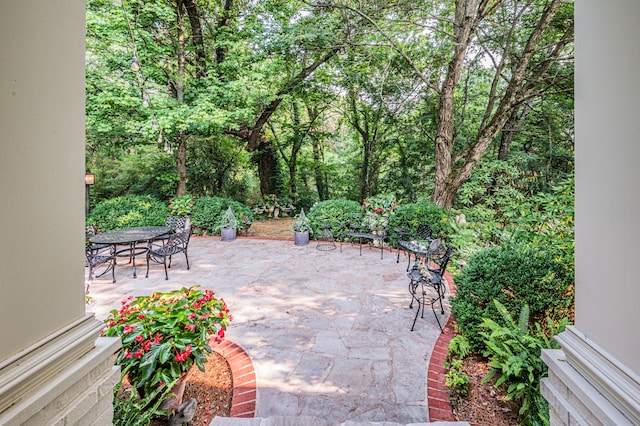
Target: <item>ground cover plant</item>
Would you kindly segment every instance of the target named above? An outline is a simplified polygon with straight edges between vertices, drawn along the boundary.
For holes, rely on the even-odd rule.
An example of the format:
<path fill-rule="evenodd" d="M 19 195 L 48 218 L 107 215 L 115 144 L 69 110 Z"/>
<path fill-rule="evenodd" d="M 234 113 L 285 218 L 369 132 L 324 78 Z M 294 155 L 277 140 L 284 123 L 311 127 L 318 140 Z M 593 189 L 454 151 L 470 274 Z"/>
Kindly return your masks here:
<path fill-rule="evenodd" d="M 492 380 L 495 376 L 494 386 L 499 387 L 504 386 L 507 400 L 514 400 L 519 408 L 518 413 L 523 425 L 549 425 L 549 414 L 547 402 L 540 392 L 540 379 L 547 376 L 547 367 L 541 358 L 541 350 L 546 349 L 557 349 L 561 347 L 551 338 L 556 334 L 563 331 L 568 323 L 567 319 L 561 320 L 557 328 L 552 320 L 548 317 L 545 331 L 537 321 L 530 328 L 529 307 L 525 304 L 520 311 L 517 323 L 508 309 L 499 302 L 494 300 L 494 304 L 500 317 L 499 321 L 485 318 L 481 326 L 485 331 L 481 333 L 486 347 L 484 355 L 488 357 L 491 370 L 484 381 Z"/>

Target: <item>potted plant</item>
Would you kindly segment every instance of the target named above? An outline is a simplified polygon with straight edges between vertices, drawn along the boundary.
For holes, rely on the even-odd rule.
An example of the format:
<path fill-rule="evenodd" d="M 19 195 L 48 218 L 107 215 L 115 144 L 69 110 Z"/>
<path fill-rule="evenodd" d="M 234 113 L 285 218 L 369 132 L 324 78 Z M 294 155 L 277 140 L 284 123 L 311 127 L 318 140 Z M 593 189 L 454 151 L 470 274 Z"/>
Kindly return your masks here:
<path fill-rule="evenodd" d="M 122 301 L 120 309 L 113 309 L 106 320 L 103 335 L 121 338 L 122 347 L 117 354 L 116 363 L 127 373 L 129 382 L 135 387 L 141 399 L 152 394 L 157 390 L 176 383 L 171 392 L 178 394 L 184 385 L 186 374 L 195 363 L 202 372 L 208 356 L 212 351 L 209 342 L 212 338 L 219 342 L 225 336 L 225 330 L 232 318 L 224 300 L 215 298 L 211 289 L 200 290 L 199 285 L 170 292 L 157 292 L 148 296 L 128 297 Z M 181 404 L 179 399 L 167 401 L 169 405 L 163 404 L 162 408 L 174 408 Z"/>
<path fill-rule="evenodd" d="M 309 220 L 306 216 L 303 208 L 298 216 L 297 215 L 292 224 L 294 232 L 294 244 L 300 246 L 307 245 L 309 242 L 309 236 L 311 228 L 311 224 Z"/>
<path fill-rule="evenodd" d="M 238 226 L 236 218 L 230 206 L 223 215 L 220 222 L 221 230 L 221 241 L 232 241 L 236 239 L 237 226 Z"/>

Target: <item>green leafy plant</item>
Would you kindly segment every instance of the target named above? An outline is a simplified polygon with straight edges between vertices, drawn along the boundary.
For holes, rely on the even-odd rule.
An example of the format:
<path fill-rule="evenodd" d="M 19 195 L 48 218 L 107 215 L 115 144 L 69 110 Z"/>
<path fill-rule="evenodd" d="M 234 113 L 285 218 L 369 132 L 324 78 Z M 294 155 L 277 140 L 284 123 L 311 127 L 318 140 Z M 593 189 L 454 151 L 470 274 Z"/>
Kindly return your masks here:
<path fill-rule="evenodd" d="M 363 200 L 362 209 L 365 214 L 385 215 L 389 216 L 393 214 L 397 206 L 396 200 L 390 195 L 381 194 L 379 195 L 372 196 Z"/>
<path fill-rule="evenodd" d="M 445 384 L 448 388 L 449 397 L 453 400 L 458 400 L 467 395 L 468 391 L 469 376 L 462 369 L 463 363 L 463 359 L 454 358 L 444 364 L 447 371 L 445 375 Z"/>
<path fill-rule="evenodd" d="M 187 216 L 191 214 L 193 207 L 195 203 L 193 198 L 194 197 L 188 194 L 183 195 L 185 196 L 177 197 L 170 198 L 168 207 L 170 212 L 172 216 Z"/>
<path fill-rule="evenodd" d="M 401 228 L 415 230 L 421 224 L 426 223 L 432 227 L 434 238 L 440 238 L 448 242 L 448 240 L 453 232 L 452 223 L 452 219 L 449 213 L 430 201 L 426 200 L 422 200 L 417 203 L 412 203 L 399 205 L 394 214 L 390 218 L 390 229 Z M 392 246 L 397 244 L 397 235 L 392 232 L 391 239 Z"/>
<path fill-rule="evenodd" d="M 322 227 L 326 225 L 330 226 L 334 238 L 338 241 L 344 238 L 344 226 L 350 219 L 352 214 L 360 214 L 362 211 L 360 204 L 351 200 L 338 199 L 334 200 L 328 200 L 320 202 L 314 205 L 307 216 L 311 223 L 312 235 L 322 235 Z"/>
<path fill-rule="evenodd" d="M 121 372 L 121 379 L 114 389 L 114 398 L 113 405 L 114 409 L 113 420 L 113 426 L 148 426 L 154 418 L 168 415 L 167 411 L 159 408 L 163 400 L 171 396 L 174 382 L 169 383 L 165 386 L 157 387 L 151 392 L 141 397 L 138 396 L 135 388 L 122 389 L 128 370 L 126 369 Z"/>
<path fill-rule="evenodd" d="M 159 226 L 164 223 L 166 216 L 166 204 L 150 196 L 132 195 L 118 197 L 99 203 L 91 212 L 86 220 L 87 226 L 92 224 L 102 231 L 107 231 L 121 228 L 141 226 Z"/>
<path fill-rule="evenodd" d="M 253 221 L 253 213 L 248 207 L 241 203 L 227 198 L 206 196 L 196 199 L 193 211 L 191 217 L 191 222 L 198 234 L 219 235 L 221 227 L 221 219 L 226 210 L 231 207 L 235 217 L 247 217 L 246 223 Z"/>
<path fill-rule="evenodd" d="M 232 207 L 228 207 L 226 211 L 223 215 L 220 222 L 220 227 L 223 229 L 237 229 L 237 221 L 235 216 L 231 208 Z"/>
<path fill-rule="evenodd" d="M 445 383 L 448 388 L 450 399 L 455 400 L 459 400 L 468 393 L 468 386 L 469 378 L 465 371 L 462 370 L 463 364 L 463 359 L 469 355 L 471 347 L 468 340 L 462 334 L 458 334 L 451 339 L 449 346 L 449 353 L 445 362 L 445 368 L 447 371 L 445 375 Z"/>
<path fill-rule="evenodd" d="M 311 225 L 310 221 L 306 216 L 303 208 L 298 216 L 297 214 L 296 217 L 292 223 L 292 227 L 294 231 L 299 232 L 311 231 Z"/>
<path fill-rule="evenodd" d="M 525 304 L 520 312 L 519 319 L 517 323 L 504 305 L 495 300 L 493 302 L 501 318 L 501 323 L 488 318 L 484 319 L 481 326 L 489 332 L 481 332 L 486 345 L 485 356 L 489 357 L 489 365 L 492 369 L 483 381 L 486 382 L 496 377 L 494 385 L 498 387 L 504 385 L 506 393 L 506 400 L 515 400 L 520 408 L 519 413 L 523 425 L 549 424 L 548 409 L 546 401 L 540 392 L 540 379 L 547 375 L 547 367 L 540 357 L 542 349 L 559 348 L 558 344 L 549 337 L 563 331 L 568 322 L 565 318 L 556 329 L 551 319 L 547 318 L 548 336 L 537 322 L 532 331 L 529 326 L 529 307 Z"/>
<path fill-rule="evenodd" d="M 464 358 L 468 356 L 471 352 L 471 346 L 468 339 L 464 335 L 458 334 L 452 338 L 449 344 L 449 352 L 448 357 L 453 358 Z"/>
<path fill-rule="evenodd" d="M 130 382 L 145 396 L 158 388 L 172 382 L 190 369 L 194 363 L 203 371 L 207 356 L 212 350 L 209 344 L 210 335 L 218 341 L 224 338 L 225 330 L 232 318 L 224 300 L 215 298 L 212 291 L 208 289 L 202 290 L 198 286 L 167 292 L 158 292 L 147 296 L 129 297 L 122 301 L 120 310 L 113 310 L 105 321 L 106 325 L 103 335 L 121 338 L 122 345 L 115 362 L 127 371 Z"/>
<path fill-rule="evenodd" d="M 541 321 L 547 316 L 556 322 L 565 317 L 570 317 L 573 304 L 573 294 L 574 276 L 572 256 L 567 256 L 566 252 L 553 245 L 538 246 L 530 244 L 506 244 L 500 247 L 490 247 L 476 252 L 468 261 L 463 272 L 456 277 L 457 295 L 451 298 L 452 312 L 456 318 L 461 332 L 469 339 L 473 351 L 480 352 L 485 348 L 479 333 L 482 317 L 496 320 L 501 318 L 492 300 L 497 300 L 511 311 L 519 311 L 526 303 L 529 307 L 532 321 Z"/>

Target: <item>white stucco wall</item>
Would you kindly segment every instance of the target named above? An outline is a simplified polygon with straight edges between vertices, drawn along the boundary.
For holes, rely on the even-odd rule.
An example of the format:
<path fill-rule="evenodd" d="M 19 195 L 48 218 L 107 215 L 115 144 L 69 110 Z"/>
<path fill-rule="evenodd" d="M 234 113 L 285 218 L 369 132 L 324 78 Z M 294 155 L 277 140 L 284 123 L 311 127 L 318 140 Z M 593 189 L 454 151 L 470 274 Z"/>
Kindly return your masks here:
<path fill-rule="evenodd" d="M 4 1 L 0 2 L 0 142 L 0 362 L 58 329 L 83 316 L 85 312 L 83 295 L 84 275 L 83 265 L 84 215 L 84 2 L 69 0 L 32 0 Z"/>
<path fill-rule="evenodd" d="M 640 54 L 640 32 L 638 22 L 640 15 L 640 2 L 633 0 L 582 0 L 576 3 L 576 291 L 576 327 L 589 338 L 640 375 L 640 221 Z"/>

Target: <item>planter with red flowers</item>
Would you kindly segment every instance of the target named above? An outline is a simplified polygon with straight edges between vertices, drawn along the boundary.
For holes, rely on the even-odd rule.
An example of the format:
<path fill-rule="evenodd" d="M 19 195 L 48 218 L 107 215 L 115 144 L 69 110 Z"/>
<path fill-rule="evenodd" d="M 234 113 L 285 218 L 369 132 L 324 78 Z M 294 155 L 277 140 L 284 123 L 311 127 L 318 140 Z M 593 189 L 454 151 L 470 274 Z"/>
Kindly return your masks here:
<path fill-rule="evenodd" d="M 202 372 L 208 356 L 212 351 L 209 342 L 212 338 L 217 341 L 223 340 L 225 330 L 232 318 L 224 300 L 215 298 L 212 291 L 195 286 L 170 292 L 158 292 L 147 296 L 129 297 L 122 301 L 120 309 L 111 311 L 110 316 L 105 320 L 106 326 L 103 332 L 104 336 L 119 337 L 122 342 L 122 347 L 116 358 L 116 362 L 123 370 L 128 372 L 128 380 L 138 391 L 141 397 L 178 380 L 188 372 L 195 363 Z M 173 409 L 180 404 L 179 399 L 171 403 Z"/>

